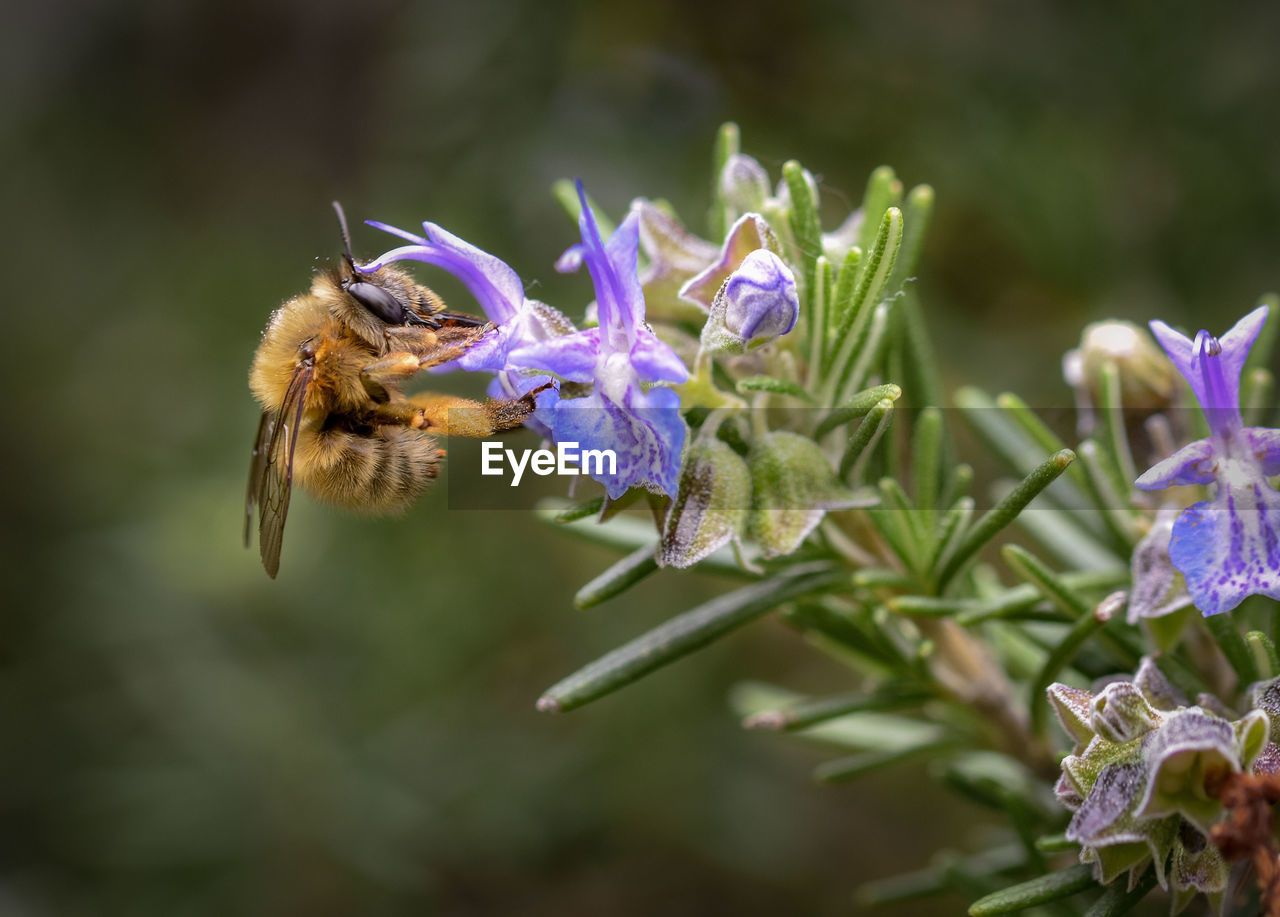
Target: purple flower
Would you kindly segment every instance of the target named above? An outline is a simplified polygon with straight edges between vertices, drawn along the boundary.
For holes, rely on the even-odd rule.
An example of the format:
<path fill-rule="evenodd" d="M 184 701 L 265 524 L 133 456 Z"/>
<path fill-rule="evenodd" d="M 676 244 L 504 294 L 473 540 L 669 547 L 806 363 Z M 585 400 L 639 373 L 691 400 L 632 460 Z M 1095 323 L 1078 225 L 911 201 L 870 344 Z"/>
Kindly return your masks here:
<path fill-rule="evenodd" d="M 1140 489 L 1157 490 L 1179 484 L 1217 484 L 1215 495 L 1184 510 L 1174 523 L 1168 554 L 1185 579 L 1196 606 L 1207 616 L 1230 610 L 1252 593 L 1280 599 L 1280 495 L 1270 487 L 1267 477 L 1280 473 L 1280 430 L 1243 427 L 1239 406 L 1239 378 L 1247 356 L 1268 315 L 1264 305 L 1247 315 L 1219 340 L 1202 329 L 1193 341 L 1158 320 L 1149 325 L 1172 361 L 1191 386 L 1209 422 L 1211 437 L 1189 444 L 1144 473 L 1135 482 Z"/>
<path fill-rule="evenodd" d="M 710 350 L 739 353 L 790 332 L 795 326 L 799 310 L 799 304 L 794 275 L 780 257 L 764 248 L 751 252 L 724 282 L 713 301 L 708 319 L 703 328 L 702 345 Z"/>
<path fill-rule="evenodd" d="M 422 223 L 426 235 L 422 237 L 377 221 L 366 221 L 369 225 L 405 239 L 411 243 L 388 251 L 369 263 L 358 266 L 363 271 L 372 271 L 395 261 L 416 260 L 438 266 L 455 275 L 476 299 L 489 319 L 499 327 L 485 335 L 462 356 L 439 368 L 498 372 L 508 368 L 508 353 L 517 346 L 543 340 L 573 330 L 572 324 L 555 310 L 545 304 L 526 298 L 520 278 L 506 263 L 430 222 Z M 522 380 L 524 391 L 533 385 L 532 381 Z"/>
<path fill-rule="evenodd" d="M 598 326 L 545 340 L 520 340 L 507 355 L 510 367 L 550 372 L 570 382 L 593 383 L 591 394 L 578 398 L 547 397 L 541 402 L 537 417 L 546 424 L 556 442 L 577 442 L 582 450 L 612 450 L 617 458 L 615 474 L 594 474 L 614 499 L 636 484 L 675 495 L 686 428 L 679 411 L 679 396 L 669 388 L 648 386 L 653 383 L 686 381 L 688 371 L 673 350 L 660 341 L 644 321 L 645 303 L 637 271 L 639 214 L 633 210 L 605 243 L 579 181 L 581 244 L 568 249 L 556 265 L 560 270 L 574 270 L 585 262 L 596 291 Z"/>

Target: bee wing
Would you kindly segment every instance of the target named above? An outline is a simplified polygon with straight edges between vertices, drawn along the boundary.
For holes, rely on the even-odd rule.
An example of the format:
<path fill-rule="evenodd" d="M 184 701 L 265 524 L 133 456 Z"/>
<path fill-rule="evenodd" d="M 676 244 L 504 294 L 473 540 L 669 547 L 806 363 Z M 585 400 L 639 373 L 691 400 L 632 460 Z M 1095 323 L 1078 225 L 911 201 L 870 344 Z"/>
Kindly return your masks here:
<path fill-rule="evenodd" d="M 262 414 L 251 457 L 251 462 L 246 499 L 243 535 L 245 547 L 250 545 L 252 522 L 262 489 L 269 443 L 274 432 L 277 414 L 267 411 Z"/>
<path fill-rule="evenodd" d="M 298 432 L 302 420 L 305 398 L 313 373 L 312 365 L 305 365 L 296 371 L 289 384 L 278 415 L 274 415 L 269 444 L 265 456 L 258 495 L 260 507 L 259 536 L 260 554 L 265 568 L 272 579 L 277 575 L 283 532 L 290 500 L 293 464 Z"/>

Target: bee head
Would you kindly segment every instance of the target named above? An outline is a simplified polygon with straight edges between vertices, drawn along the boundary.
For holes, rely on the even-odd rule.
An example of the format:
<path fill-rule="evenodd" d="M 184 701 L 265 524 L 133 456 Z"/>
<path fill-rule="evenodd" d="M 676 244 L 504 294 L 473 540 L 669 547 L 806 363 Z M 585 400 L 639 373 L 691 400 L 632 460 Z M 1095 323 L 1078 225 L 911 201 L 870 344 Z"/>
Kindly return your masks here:
<path fill-rule="evenodd" d="M 349 252 L 343 256 L 347 269 L 342 272 L 340 283 L 342 289 L 368 311 L 388 325 L 423 325 L 428 323 L 410 307 L 408 301 L 391 288 L 373 280 L 373 275 L 357 271 Z"/>
<path fill-rule="evenodd" d="M 377 280 L 374 272 L 362 272 L 357 269 L 351 250 L 349 233 L 344 211 L 338 202 L 334 201 L 333 206 L 339 220 L 344 243 L 343 261 L 344 269 L 340 275 L 340 287 L 358 303 L 384 323 L 390 325 L 415 325 L 429 324 L 411 307 L 411 292 L 400 285 Z"/>

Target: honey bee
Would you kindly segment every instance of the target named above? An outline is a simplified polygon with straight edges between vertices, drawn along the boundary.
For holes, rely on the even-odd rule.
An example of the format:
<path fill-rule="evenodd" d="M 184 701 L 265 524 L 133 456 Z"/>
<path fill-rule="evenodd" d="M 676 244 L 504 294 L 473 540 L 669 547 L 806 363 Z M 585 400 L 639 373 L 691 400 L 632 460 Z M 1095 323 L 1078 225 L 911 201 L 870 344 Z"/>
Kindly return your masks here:
<path fill-rule="evenodd" d="M 516 399 L 476 401 L 432 392 L 405 396 L 400 387 L 422 370 L 454 360 L 495 327 L 481 318 L 448 310 L 438 295 L 402 272 L 386 266 L 372 272 L 359 271 L 353 259 L 344 213 L 335 201 L 345 247 L 339 266 L 318 272 L 308 292 L 288 300 L 270 316 L 248 374 L 251 391 L 263 409 L 253 450 L 246 501 L 244 541 L 249 546 L 255 508 L 259 511 L 259 544 L 262 561 L 270 577 L 277 576 L 283 532 L 294 480 L 319 499 L 359 511 L 377 514 L 403 512 L 438 476 L 444 454 L 433 434 L 481 437 L 520 426 L 536 407 L 536 395 L 549 386 L 545 384 Z"/>

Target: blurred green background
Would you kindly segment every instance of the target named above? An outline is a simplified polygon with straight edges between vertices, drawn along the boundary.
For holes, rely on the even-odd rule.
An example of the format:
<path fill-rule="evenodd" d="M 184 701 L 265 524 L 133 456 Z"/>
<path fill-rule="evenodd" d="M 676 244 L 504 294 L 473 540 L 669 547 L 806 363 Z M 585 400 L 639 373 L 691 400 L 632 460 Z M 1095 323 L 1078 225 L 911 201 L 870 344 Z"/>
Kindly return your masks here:
<path fill-rule="evenodd" d="M 572 591 L 611 558 L 542 530 L 528 513 L 449 511 L 440 488 L 402 519 L 369 521 L 295 499 L 278 582 L 238 543 L 244 479 L 257 412 L 246 389 L 246 367 L 268 313 L 338 249 L 329 200 L 340 197 L 351 216 L 410 226 L 429 218 L 506 259 L 543 298 L 577 314 L 591 296 L 583 277 L 555 275 L 551 262 L 576 236 L 546 192 L 553 178 L 577 175 L 616 218 L 634 195 L 669 198 L 698 227 L 708 201 L 710 142 L 721 120 L 740 122 L 746 148 L 772 170 L 795 156 L 821 177 L 827 221 L 841 219 L 875 165 L 890 162 L 907 183 L 934 183 L 939 203 L 919 282 L 949 383 L 1018 388 L 1040 404 L 1069 405 L 1057 364 L 1086 321 L 1109 315 L 1225 328 L 1280 278 L 1277 7 L 1266 4 L 844 4 L 477 2 L 58 2 L 10 9 L 0 45 L 7 337 L 4 568 L 9 585 L 0 652 L 0 913 L 17 915 L 678 914 L 848 913 L 860 881 L 924 865 L 941 838 L 975 848 L 980 814 L 933 791 L 918 770 L 872 777 L 854 787 L 814 788 L 807 774 L 821 754 L 782 739 L 740 732 L 724 701 L 731 684 L 750 675 L 813 691 L 841 686 L 842 675 L 769 620 L 616 696 L 562 718 L 534 713 L 539 691 L 580 664 L 723 587 L 707 577 L 663 575 L 590 614 L 571 610 Z M 371 254 L 388 241 L 360 226 L 355 248 Z M 425 271 L 422 276 L 467 309 L 458 290 Z M 957 913 L 959 898 L 914 913 Z"/>

